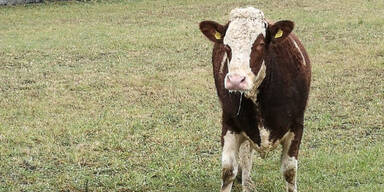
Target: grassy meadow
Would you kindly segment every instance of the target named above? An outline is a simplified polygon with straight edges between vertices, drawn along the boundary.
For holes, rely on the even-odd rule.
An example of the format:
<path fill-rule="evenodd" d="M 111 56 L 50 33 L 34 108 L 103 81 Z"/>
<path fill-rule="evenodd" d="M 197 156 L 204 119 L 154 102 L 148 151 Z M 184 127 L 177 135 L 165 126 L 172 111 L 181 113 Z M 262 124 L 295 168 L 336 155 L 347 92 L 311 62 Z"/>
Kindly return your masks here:
<path fill-rule="evenodd" d="M 76 1 L 0 7 L 0 191 L 165 191 L 169 192 L 192 191 L 218 191 L 220 187 L 221 166 L 220 125 L 221 109 L 216 94 L 212 75 L 211 56 L 212 44 L 199 32 L 198 23 L 203 20 L 213 20 L 226 24 L 231 8 L 251 5 L 263 10 L 267 18 L 273 21 L 288 19 L 296 22 L 295 32 L 308 50 L 312 63 L 312 85 L 306 116 L 304 135 L 299 156 L 298 189 L 303 192 L 341 191 L 356 192 L 384 191 L 384 13 L 384 2 L 380 0 L 332 0 L 236 1 L 202 0 L 148 1 L 133 0 L 127 1 L 76 2 Z M 264 161 L 255 155 L 252 177 L 258 192 L 284 192 L 284 184 L 279 165 L 280 148 L 272 153 Z M 234 191 L 242 191 L 239 183 L 234 185 Z"/>

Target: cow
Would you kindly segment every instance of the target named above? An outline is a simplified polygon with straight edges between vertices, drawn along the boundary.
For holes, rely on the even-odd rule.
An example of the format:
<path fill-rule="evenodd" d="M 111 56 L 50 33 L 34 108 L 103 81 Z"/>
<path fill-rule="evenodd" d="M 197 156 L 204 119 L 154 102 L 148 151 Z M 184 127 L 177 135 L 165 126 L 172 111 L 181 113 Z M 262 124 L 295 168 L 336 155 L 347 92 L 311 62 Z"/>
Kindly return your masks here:
<path fill-rule="evenodd" d="M 222 108 L 222 134 L 221 138 L 222 150 L 222 179 L 221 192 L 229 192 L 238 173 L 240 174 L 243 191 L 251 191 L 253 184 L 250 178 L 252 163 L 252 155 L 255 150 L 263 157 L 281 143 L 282 148 L 281 161 L 281 171 L 286 184 L 286 192 L 297 192 L 296 180 L 298 163 L 298 154 L 303 132 L 304 114 L 307 103 L 310 86 L 311 72 L 311 65 L 307 53 L 299 39 L 293 34 L 294 22 L 287 20 L 282 20 L 274 23 L 267 21 L 262 10 L 251 7 L 233 9 L 230 13 L 229 23 L 222 25 L 213 21 L 203 21 L 198 25 L 201 31 L 214 45 L 212 54 L 213 72 L 217 94 Z"/>

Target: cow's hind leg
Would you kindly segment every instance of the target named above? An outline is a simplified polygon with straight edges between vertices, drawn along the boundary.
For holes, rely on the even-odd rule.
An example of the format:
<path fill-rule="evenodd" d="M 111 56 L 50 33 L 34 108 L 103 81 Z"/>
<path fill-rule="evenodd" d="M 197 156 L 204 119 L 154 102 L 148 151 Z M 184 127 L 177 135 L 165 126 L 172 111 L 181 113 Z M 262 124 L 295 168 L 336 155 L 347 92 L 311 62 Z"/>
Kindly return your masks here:
<path fill-rule="evenodd" d="M 223 138 L 224 143 L 223 147 L 222 156 L 222 184 L 221 191 L 224 192 L 230 192 L 233 184 L 233 182 L 236 177 L 238 170 L 238 165 L 237 160 L 239 148 L 241 144 L 244 140 L 243 135 L 229 131 L 226 131 L 226 132 Z"/>
<path fill-rule="evenodd" d="M 251 146 L 250 145 L 249 141 L 246 140 L 241 144 L 239 152 L 239 171 L 241 175 L 241 180 L 242 184 L 243 192 L 247 192 L 252 191 L 253 186 L 252 181 L 250 176 L 252 168 L 252 164 L 253 150 Z"/>
<path fill-rule="evenodd" d="M 293 132 L 289 132 L 289 134 L 285 139 L 283 143 L 283 149 L 281 159 L 281 170 L 283 175 L 286 182 L 286 191 L 289 192 L 297 192 L 297 188 L 296 179 L 297 175 L 298 161 L 297 157 L 298 157 L 299 146 L 301 141 L 302 129 L 301 130 Z"/>

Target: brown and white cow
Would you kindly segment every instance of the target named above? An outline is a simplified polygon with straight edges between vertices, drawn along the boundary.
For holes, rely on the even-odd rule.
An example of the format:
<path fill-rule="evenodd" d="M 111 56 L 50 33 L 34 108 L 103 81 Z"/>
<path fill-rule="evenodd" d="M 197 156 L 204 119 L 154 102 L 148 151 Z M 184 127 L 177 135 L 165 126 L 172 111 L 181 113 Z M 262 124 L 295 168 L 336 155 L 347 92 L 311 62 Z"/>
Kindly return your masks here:
<path fill-rule="evenodd" d="M 262 156 L 279 145 L 282 144 L 281 170 L 285 180 L 287 191 L 292 192 L 297 192 L 296 180 L 298 161 L 298 153 L 303 131 L 304 112 L 306 107 L 310 85 L 311 69 L 309 58 L 303 46 L 299 40 L 292 32 L 295 23 L 286 20 L 273 23 L 267 22 L 262 11 L 252 7 L 238 8 L 231 11 L 229 21 L 225 26 L 213 21 L 204 21 L 200 23 L 200 29 L 205 36 L 214 43 L 212 59 L 214 76 L 217 92 L 222 108 L 222 182 L 221 191 L 231 191 L 232 185 L 237 173 L 241 172 L 243 191 L 251 191 L 251 186 L 250 174 L 252 165 L 252 156 L 253 150 L 258 151 Z"/>

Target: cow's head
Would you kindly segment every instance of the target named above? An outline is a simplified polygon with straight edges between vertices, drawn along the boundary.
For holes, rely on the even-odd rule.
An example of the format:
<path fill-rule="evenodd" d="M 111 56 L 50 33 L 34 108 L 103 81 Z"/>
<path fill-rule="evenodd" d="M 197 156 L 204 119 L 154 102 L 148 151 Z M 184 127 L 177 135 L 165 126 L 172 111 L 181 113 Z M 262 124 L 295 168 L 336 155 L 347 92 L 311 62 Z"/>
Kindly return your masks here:
<path fill-rule="evenodd" d="M 253 7 L 249 7 L 247 8 L 238 8 L 231 11 L 230 16 L 230 20 L 228 24 L 224 26 L 212 21 L 204 21 L 200 23 L 200 29 L 205 36 L 210 40 L 216 43 L 222 44 L 225 48 L 226 52 L 224 58 L 228 58 L 228 72 L 225 77 L 224 82 L 225 88 L 231 91 L 249 92 L 258 88 L 265 77 L 266 69 L 265 63 L 264 61 L 266 53 L 270 44 L 279 43 L 287 37 L 294 27 L 294 23 L 291 21 L 280 21 L 273 24 L 270 24 L 265 20 L 263 12 Z"/>

